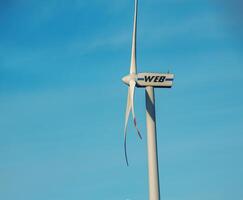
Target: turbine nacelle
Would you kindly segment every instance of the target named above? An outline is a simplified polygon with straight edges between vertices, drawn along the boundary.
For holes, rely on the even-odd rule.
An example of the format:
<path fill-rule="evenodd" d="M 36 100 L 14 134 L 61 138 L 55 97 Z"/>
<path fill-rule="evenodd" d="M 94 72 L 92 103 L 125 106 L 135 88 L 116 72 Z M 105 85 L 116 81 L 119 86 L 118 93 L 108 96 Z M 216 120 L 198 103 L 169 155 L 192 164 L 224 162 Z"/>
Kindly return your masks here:
<path fill-rule="evenodd" d="M 123 77 L 122 80 L 125 84 L 129 86 L 130 85 L 130 81 L 133 80 L 136 82 L 136 87 L 145 87 L 150 86 L 160 88 L 171 88 L 173 83 L 174 75 L 175 74 L 165 73 L 140 73 L 136 74 L 130 74 L 128 75 Z"/>

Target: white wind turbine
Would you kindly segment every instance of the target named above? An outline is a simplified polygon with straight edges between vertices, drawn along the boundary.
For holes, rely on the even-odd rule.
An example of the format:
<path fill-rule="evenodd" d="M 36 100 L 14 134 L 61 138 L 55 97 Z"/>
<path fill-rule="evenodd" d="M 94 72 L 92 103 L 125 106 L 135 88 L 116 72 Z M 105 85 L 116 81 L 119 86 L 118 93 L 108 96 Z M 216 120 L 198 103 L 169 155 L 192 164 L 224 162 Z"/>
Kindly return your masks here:
<path fill-rule="evenodd" d="M 134 99 L 135 87 L 141 88 L 145 87 L 146 91 L 145 95 L 146 97 L 146 112 L 147 134 L 148 156 L 149 185 L 149 200 L 160 200 L 159 183 L 158 161 L 157 152 L 156 124 L 155 111 L 155 105 L 154 88 L 171 88 L 174 77 L 174 75 L 169 73 L 137 73 L 136 58 L 136 46 L 137 18 L 138 0 L 135 0 L 134 23 L 133 29 L 132 44 L 131 61 L 130 70 L 130 74 L 122 78 L 122 80 L 125 84 L 129 86 L 128 91 L 127 104 L 125 117 L 124 140 L 125 157 L 128 166 L 127 152 L 126 149 L 127 125 L 129 116 L 131 111 L 133 118 L 133 122 L 139 136 L 141 138 L 140 133 L 138 129 L 134 109 Z"/>

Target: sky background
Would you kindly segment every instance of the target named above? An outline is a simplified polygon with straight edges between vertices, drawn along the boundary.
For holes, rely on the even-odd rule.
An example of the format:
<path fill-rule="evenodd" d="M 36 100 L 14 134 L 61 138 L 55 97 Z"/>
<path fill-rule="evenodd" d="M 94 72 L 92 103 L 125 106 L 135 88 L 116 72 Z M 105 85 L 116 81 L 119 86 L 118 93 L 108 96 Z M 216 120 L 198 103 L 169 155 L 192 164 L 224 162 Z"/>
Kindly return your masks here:
<path fill-rule="evenodd" d="M 147 154 L 145 116 L 145 89 L 136 90 L 135 109 L 143 138 L 140 142 L 130 121 L 128 132 L 128 151 L 130 166 L 126 166 L 123 147 L 123 131 L 127 89 L 120 79 L 129 72 L 133 9 L 133 0 L 95 0 L 91 1 L 77 0 L 53 0 L 49 1 L 37 0 L 10 0 L 0 2 L 0 199 L 7 200 L 142 200 L 148 199 Z M 211 0 L 139 0 L 137 53 L 138 71 L 173 72 L 176 76 L 173 89 L 156 89 L 156 108 L 161 198 L 168 200 L 214 200 L 243 199 L 243 91 L 243 38 L 242 5 L 241 1 Z"/>

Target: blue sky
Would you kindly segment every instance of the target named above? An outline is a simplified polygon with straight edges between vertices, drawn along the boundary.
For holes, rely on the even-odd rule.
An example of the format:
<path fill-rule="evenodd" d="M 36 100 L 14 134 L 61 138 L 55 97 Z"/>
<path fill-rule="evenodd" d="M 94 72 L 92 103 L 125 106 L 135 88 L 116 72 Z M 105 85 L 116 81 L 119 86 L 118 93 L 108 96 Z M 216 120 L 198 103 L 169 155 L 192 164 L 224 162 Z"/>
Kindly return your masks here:
<path fill-rule="evenodd" d="M 129 124 L 128 149 L 130 166 L 126 167 L 123 151 L 123 130 L 127 88 L 121 81 L 121 77 L 129 72 L 132 25 L 133 0 L 60 1 L 56 0 L 48 1 L 10 0 L 12 1 L 0 1 L 0 199 L 9 200 L 92 200 L 96 199 L 115 200 L 148 200 L 146 134 L 144 89 L 137 89 L 135 102 L 138 121 L 143 137 L 143 141 L 138 141 L 131 123 Z M 242 91 L 243 79 L 242 6 L 240 1 L 234 0 L 230 3 L 226 1 L 158 0 L 146 1 L 140 0 L 138 26 L 138 71 L 171 72 L 175 73 L 176 77 L 173 89 L 169 90 L 156 89 L 156 98 L 159 163 L 162 199 L 171 200 L 218 200 L 243 198 L 243 163 L 242 159 L 243 143 L 243 95 Z"/>

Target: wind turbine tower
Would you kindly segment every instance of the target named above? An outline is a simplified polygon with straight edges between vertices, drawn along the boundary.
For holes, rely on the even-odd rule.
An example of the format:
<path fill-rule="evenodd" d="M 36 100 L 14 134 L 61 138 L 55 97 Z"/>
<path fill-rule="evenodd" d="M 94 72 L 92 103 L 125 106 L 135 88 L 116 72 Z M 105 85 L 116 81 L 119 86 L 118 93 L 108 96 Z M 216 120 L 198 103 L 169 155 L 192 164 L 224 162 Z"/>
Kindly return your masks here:
<path fill-rule="evenodd" d="M 130 72 L 128 75 L 122 78 L 122 81 L 129 87 L 128 90 L 127 104 L 125 116 L 124 141 L 125 156 L 127 165 L 128 165 L 127 152 L 126 148 L 127 126 L 129 116 L 132 111 L 133 122 L 139 137 L 141 138 L 141 135 L 138 129 L 135 115 L 134 106 L 134 100 L 135 88 L 145 88 L 146 108 L 147 139 L 148 157 L 148 165 L 149 187 L 149 200 L 160 200 L 159 179 L 158 161 L 157 148 L 156 125 L 155 106 L 155 101 L 154 88 L 171 88 L 174 78 L 174 74 L 168 73 L 137 73 L 136 56 L 137 15 L 138 4 L 138 0 L 135 0 L 134 23 L 133 29 L 131 57 Z"/>

